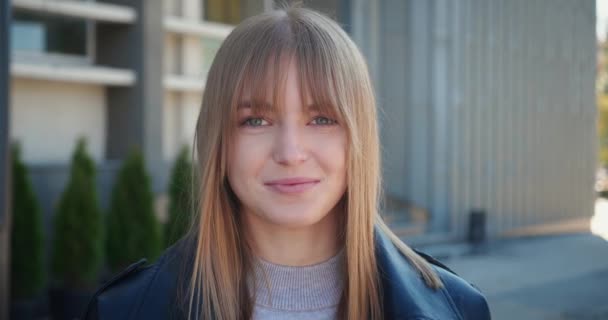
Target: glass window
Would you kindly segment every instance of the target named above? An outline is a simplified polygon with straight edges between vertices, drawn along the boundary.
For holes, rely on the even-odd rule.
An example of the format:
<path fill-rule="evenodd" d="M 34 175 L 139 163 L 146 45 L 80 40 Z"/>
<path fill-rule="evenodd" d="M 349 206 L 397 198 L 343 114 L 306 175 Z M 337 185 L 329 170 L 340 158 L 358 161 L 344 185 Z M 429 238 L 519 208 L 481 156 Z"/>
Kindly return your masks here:
<path fill-rule="evenodd" d="M 293 3 L 299 3 L 305 7 L 314 9 L 325 14 L 338 21 L 344 27 L 348 30 L 348 26 L 350 22 L 351 0 L 203 0 L 203 16 L 205 20 L 209 21 L 235 25 L 248 17 L 255 15 L 276 6 Z"/>
<path fill-rule="evenodd" d="M 202 68 L 205 75 L 208 71 L 218 50 L 221 45 L 223 40 L 207 38 L 202 39 L 202 53 L 203 57 L 202 62 Z"/>
<path fill-rule="evenodd" d="M 203 11 L 203 16 L 205 20 L 213 22 L 235 25 L 248 17 L 258 14 L 264 11 L 265 1 L 263 0 L 204 0 Z"/>
<path fill-rule="evenodd" d="M 13 51 L 23 51 L 51 53 L 86 56 L 87 54 L 87 22 L 82 19 L 69 18 L 15 10 L 13 13 L 13 19 L 11 27 L 11 48 Z"/>

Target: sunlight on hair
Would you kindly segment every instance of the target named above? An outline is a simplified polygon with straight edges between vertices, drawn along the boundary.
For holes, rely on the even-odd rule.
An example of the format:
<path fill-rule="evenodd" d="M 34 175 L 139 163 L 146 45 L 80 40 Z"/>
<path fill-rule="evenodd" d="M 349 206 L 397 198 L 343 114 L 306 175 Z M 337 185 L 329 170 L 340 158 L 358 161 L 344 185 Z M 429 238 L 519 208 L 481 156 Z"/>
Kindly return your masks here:
<path fill-rule="evenodd" d="M 608 241 L 608 200 L 602 198 L 596 199 L 594 215 L 591 220 L 591 232 L 595 235 L 599 236 Z"/>

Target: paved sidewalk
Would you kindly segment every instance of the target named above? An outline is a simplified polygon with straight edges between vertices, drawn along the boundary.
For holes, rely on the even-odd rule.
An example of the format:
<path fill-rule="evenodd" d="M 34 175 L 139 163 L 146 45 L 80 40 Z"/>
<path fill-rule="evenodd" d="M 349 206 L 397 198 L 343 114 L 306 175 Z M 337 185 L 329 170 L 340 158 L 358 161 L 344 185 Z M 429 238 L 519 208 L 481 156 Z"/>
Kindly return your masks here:
<path fill-rule="evenodd" d="M 425 251 L 436 256 L 461 276 L 480 288 L 488 298 L 493 319 L 540 319 L 608 319 L 608 241 L 589 233 L 502 240 L 487 247 L 483 252 L 473 254 L 467 245 L 438 246 L 422 247 Z"/>

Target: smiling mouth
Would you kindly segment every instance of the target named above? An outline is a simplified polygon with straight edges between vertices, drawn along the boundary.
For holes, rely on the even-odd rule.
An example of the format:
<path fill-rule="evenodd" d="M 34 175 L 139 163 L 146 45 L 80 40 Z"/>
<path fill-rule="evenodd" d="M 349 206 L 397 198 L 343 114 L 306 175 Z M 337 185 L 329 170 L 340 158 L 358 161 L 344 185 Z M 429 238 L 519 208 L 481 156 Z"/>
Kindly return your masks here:
<path fill-rule="evenodd" d="M 266 186 L 273 191 L 284 194 L 295 194 L 302 193 L 311 189 L 321 181 L 317 179 L 299 178 L 292 178 L 290 179 L 286 179 L 276 180 L 265 183 Z"/>

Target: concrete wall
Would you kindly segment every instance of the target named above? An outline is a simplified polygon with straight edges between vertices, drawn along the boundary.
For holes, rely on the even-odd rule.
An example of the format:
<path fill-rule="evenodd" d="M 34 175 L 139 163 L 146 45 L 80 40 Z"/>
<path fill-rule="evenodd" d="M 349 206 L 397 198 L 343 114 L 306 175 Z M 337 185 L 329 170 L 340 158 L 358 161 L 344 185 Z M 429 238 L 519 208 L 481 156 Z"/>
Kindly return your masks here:
<path fill-rule="evenodd" d="M 181 47 L 182 37 L 176 34 L 170 33 L 165 33 L 164 40 L 164 54 L 163 58 L 164 74 L 179 74 L 181 70 L 181 62 L 180 58 L 181 54 Z"/>
<path fill-rule="evenodd" d="M 31 164 L 69 163 L 77 138 L 86 137 L 90 154 L 96 161 L 102 161 L 105 157 L 106 127 L 106 103 L 105 90 L 102 86 L 13 78 L 11 92 L 12 98 L 11 129 L 11 139 L 21 141 L 23 158 L 26 163 Z"/>
<path fill-rule="evenodd" d="M 163 120 L 164 121 L 163 130 L 163 157 L 166 162 L 172 163 L 175 159 L 182 146 L 186 145 L 192 149 L 196 122 L 200 107 L 201 98 L 199 94 L 195 93 L 185 93 L 167 92 L 165 95 L 165 100 Z"/>
<path fill-rule="evenodd" d="M 203 67 L 202 40 L 200 37 L 192 36 L 184 36 L 182 41 L 183 48 L 181 51 L 181 74 L 186 76 L 190 76 L 199 78 L 203 78 L 207 75 L 203 73 L 202 65 Z"/>
<path fill-rule="evenodd" d="M 198 20 L 202 19 L 203 17 L 202 13 L 204 1 L 198 0 L 181 0 L 181 16 L 189 19 Z"/>
<path fill-rule="evenodd" d="M 96 27 L 96 63 L 109 66 L 132 69 L 137 74 L 137 82 L 130 88 L 108 87 L 108 120 L 107 143 L 106 158 L 119 160 L 125 158 L 134 148 L 138 148 L 145 157 L 148 172 L 155 173 L 151 175 L 154 193 L 165 189 L 166 181 L 165 169 L 162 157 L 162 128 L 163 98 L 164 12 L 166 8 L 161 1 L 125 0 L 106 0 L 105 2 L 133 7 L 137 14 L 137 21 L 131 26 L 117 26 L 101 24 Z"/>
<path fill-rule="evenodd" d="M 182 0 L 163 0 L 164 8 L 164 13 L 165 15 L 178 16 L 181 12 L 182 11 L 181 6 Z"/>
<path fill-rule="evenodd" d="M 196 121 L 202 98 L 202 91 L 172 90 L 165 89 L 163 112 L 163 158 L 169 167 L 175 159 L 182 146 L 187 145 L 192 149 Z M 221 40 L 209 40 L 197 35 L 187 34 L 166 33 L 164 44 L 164 68 L 165 74 L 177 75 L 185 78 L 202 80 L 206 78 L 206 67 L 213 58 L 214 50 L 206 50 L 205 44 L 215 45 Z M 181 0 L 177 6 L 181 8 L 177 15 L 192 21 L 203 21 L 203 3 L 198 0 Z"/>

